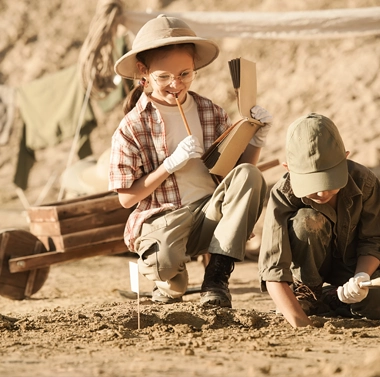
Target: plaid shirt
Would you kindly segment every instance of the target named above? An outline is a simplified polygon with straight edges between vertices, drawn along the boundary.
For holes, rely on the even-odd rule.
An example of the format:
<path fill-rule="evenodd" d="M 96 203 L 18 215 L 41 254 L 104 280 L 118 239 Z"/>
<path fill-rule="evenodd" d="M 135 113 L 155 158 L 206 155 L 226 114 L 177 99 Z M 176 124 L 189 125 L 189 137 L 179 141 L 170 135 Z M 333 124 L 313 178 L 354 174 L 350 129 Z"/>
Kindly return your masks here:
<path fill-rule="evenodd" d="M 157 108 L 153 105 L 148 96 L 142 94 L 135 107 L 124 117 L 112 138 L 112 148 L 110 162 L 109 189 L 114 190 L 131 187 L 134 181 L 148 174 L 158 168 L 169 155 L 166 140 L 166 135 L 163 120 Z M 141 201 L 129 217 L 126 226 L 124 236 L 126 244 L 130 251 L 134 251 L 134 243 L 140 232 L 142 225 L 150 217 L 165 210 L 175 210 L 181 206 L 181 200 L 178 186 L 174 174 L 171 174 L 153 193 Z M 203 138 L 205 150 L 232 124 L 226 112 L 210 100 L 200 96 L 193 92 L 189 91 L 196 103 L 200 121 L 203 131 Z"/>

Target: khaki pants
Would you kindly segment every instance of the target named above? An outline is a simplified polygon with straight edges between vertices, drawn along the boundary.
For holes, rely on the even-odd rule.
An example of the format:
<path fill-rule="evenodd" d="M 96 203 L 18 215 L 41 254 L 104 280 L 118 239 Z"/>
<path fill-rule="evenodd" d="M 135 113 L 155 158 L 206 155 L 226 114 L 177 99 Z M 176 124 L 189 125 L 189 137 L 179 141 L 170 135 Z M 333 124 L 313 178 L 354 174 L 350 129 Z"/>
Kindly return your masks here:
<path fill-rule="evenodd" d="M 293 276 L 308 286 L 316 286 L 321 283 L 325 282 L 335 286 L 341 286 L 354 276 L 356 265 L 349 266 L 343 263 L 342 258 L 337 257 L 334 252 L 334 247 L 332 225 L 330 221 L 321 213 L 310 208 L 304 208 L 299 210 L 291 220 L 289 227 L 289 231 L 292 253 L 292 263 L 291 268 Z M 359 303 L 351 304 L 351 311 L 356 314 L 372 319 L 380 319 L 380 289 L 370 289 L 369 293 L 365 299 Z M 380 276 L 379 268 L 371 277 L 372 279 Z"/>
<path fill-rule="evenodd" d="M 218 186 L 212 196 L 203 199 L 174 211 L 168 211 L 152 217 L 144 223 L 140 234 L 135 243 L 135 248 L 140 256 L 138 263 L 140 273 L 156 283 L 161 291 L 174 298 L 182 296 L 187 289 L 188 279 L 186 264 L 192 257 L 206 253 L 227 255 L 241 262 L 244 258 L 246 243 L 262 211 L 267 188 L 265 181 L 260 171 L 254 166 L 250 164 L 241 164 L 233 169 Z"/>

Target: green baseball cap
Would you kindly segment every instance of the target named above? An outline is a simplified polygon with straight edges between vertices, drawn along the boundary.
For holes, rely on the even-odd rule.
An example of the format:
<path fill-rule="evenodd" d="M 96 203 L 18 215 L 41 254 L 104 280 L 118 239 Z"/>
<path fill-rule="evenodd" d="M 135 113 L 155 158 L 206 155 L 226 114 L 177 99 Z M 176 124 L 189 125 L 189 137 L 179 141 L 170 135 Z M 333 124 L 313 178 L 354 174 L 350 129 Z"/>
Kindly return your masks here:
<path fill-rule="evenodd" d="M 335 124 L 328 118 L 322 115 L 315 113 L 311 113 L 294 121 L 288 128 L 286 138 L 286 156 L 290 177 L 291 186 L 296 197 L 303 197 L 318 192 L 340 189 L 346 185 L 348 180 L 348 171 L 345 147 L 339 132 Z"/>

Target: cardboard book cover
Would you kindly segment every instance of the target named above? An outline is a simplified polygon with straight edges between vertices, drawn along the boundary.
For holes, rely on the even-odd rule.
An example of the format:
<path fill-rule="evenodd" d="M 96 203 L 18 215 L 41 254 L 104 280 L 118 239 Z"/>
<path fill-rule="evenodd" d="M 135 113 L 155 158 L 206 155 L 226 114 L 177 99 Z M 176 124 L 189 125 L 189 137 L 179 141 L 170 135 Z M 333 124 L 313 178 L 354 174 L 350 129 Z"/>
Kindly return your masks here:
<path fill-rule="evenodd" d="M 250 110 L 256 103 L 257 86 L 256 77 L 256 63 L 242 58 L 238 58 L 228 61 L 232 82 L 234 87 L 239 113 L 243 117 L 221 135 L 203 155 L 202 159 L 211 174 L 225 177 L 233 168 L 246 148 L 250 140 L 262 124 L 251 117 Z"/>

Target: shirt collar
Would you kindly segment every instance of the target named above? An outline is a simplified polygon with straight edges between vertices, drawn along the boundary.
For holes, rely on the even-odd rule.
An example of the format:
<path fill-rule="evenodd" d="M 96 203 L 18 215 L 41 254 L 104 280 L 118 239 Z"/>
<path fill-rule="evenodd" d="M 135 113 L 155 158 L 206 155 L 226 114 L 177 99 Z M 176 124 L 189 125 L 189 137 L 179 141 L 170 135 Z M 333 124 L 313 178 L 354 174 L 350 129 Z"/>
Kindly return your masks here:
<path fill-rule="evenodd" d="M 149 96 L 144 92 L 145 93 L 142 93 L 136 105 L 139 113 L 141 113 L 149 108 L 148 107 L 148 106 L 152 106 L 152 104 Z"/>

